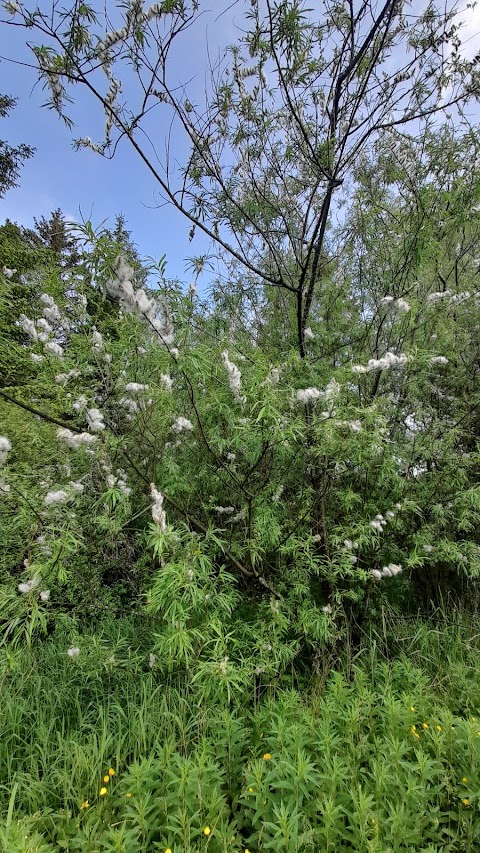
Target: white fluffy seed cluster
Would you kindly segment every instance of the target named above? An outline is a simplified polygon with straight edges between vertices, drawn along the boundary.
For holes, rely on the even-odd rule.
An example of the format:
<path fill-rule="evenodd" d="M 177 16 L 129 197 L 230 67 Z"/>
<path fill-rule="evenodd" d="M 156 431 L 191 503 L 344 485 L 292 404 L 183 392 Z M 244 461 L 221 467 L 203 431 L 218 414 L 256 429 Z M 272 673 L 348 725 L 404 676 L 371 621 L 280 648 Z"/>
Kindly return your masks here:
<path fill-rule="evenodd" d="M 331 378 L 324 391 L 315 387 L 311 387 L 297 390 L 295 395 L 297 402 L 304 405 L 315 402 L 320 399 L 324 399 L 327 404 L 326 412 L 322 412 L 321 417 L 325 419 L 334 416 L 334 403 L 340 392 L 341 386 L 335 378 Z"/>
<path fill-rule="evenodd" d="M 396 513 L 392 510 L 388 510 L 384 516 L 380 513 L 376 515 L 374 519 L 369 522 L 370 527 L 378 533 L 382 533 L 384 528 L 388 522 L 394 520 Z M 402 509 L 402 503 L 396 503 L 394 507 L 398 510 Z"/>
<path fill-rule="evenodd" d="M 47 83 L 50 89 L 53 103 L 56 109 L 60 112 L 63 92 L 63 88 L 59 72 L 54 67 L 54 58 L 37 51 L 37 57 L 40 69 L 46 77 Z"/>
<path fill-rule="evenodd" d="M 395 311 L 399 313 L 408 313 L 410 310 L 410 306 L 406 300 L 401 297 L 397 298 L 390 296 L 384 296 L 380 301 L 381 305 Z"/>
<path fill-rule="evenodd" d="M 75 369 L 71 369 L 70 371 L 63 373 L 57 374 L 55 377 L 55 382 L 60 385 L 65 385 L 68 381 L 72 379 L 77 378 L 81 375 L 79 370 Z"/>
<path fill-rule="evenodd" d="M 221 355 L 228 377 L 230 389 L 235 399 L 243 405 L 246 401 L 246 397 L 241 395 L 241 372 L 237 365 L 230 361 L 228 351 L 224 350 Z"/>
<path fill-rule="evenodd" d="M 5 436 L 0 436 L 0 468 L 2 468 L 6 463 L 8 455 L 12 448 L 10 440 Z M 0 478 L 0 493 L 7 494 L 10 492 L 10 485 L 6 483 L 6 481 Z"/>
<path fill-rule="evenodd" d="M 131 420 L 133 415 L 139 411 L 139 404 L 134 400 L 128 397 L 121 397 L 118 401 L 118 405 L 126 409 L 128 413 L 126 416 L 128 420 Z"/>
<path fill-rule="evenodd" d="M 13 15 L 17 14 L 21 11 L 21 7 L 17 0 L 8 0 L 4 3 L 4 7 L 8 14 Z"/>
<path fill-rule="evenodd" d="M 175 433 L 179 434 L 183 431 L 193 431 L 194 427 L 193 423 L 188 419 L 180 415 L 172 424 L 172 429 Z"/>
<path fill-rule="evenodd" d="M 12 279 L 15 274 L 17 273 L 17 269 L 15 268 L 8 268 L 7 266 L 3 266 L 2 271 L 4 277 L 8 279 Z"/>
<path fill-rule="evenodd" d="M 37 589 L 40 584 L 40 576 L 35 576 L 27 582 L 19 583 L 18 588 L 19 592 L 25 595 L 30 593 Z"/>
<path fill-rule="evenodd" d="M 385 566 L 380 570 L 374 569 L 370 570 L 371 576 L 377 580 L 380 580 L 386 577 L 393 577 L 397 575 L 402 572 L 402 566 L 398 564 L 391 563 Z"/>
<path fill-rule="evenodd" d="M 53 326 L 62 327 L 66 329 L 70 328 L 67 320 L 63 318 L 58 307 L 52 297 L 45 293 L 40 295 L 40 299 L 43 304 L 42 312 L 43 316 L 35 322 L 22 313 L 19 318 L 18 324 L 27 336 L 34 342 L 39 342 L 43 344 L 46 350 L 55 356 L 61 358 L 63 355 L 63 349 L 59 343 L 51 338 L 54 332 Z M 31 354 L 31 357 L 34 362 L 39 363 L 43 360 L 43 356 Z"/>
<path fill-rule="evenodd" d="M 309 388 L 297 390 L 296 395 L 296 401 L 306 406 L 308 403 L 315 402 L 323 396 L 323 392 L 319 389 L 314 387 L 309 387 Z"/>
<path fill-rule="evenodd" d="M 214 508 L 217 513 L 220 514 L 228 514 L 226 515 L 233 514 L 235 511 L 235 507 L 231 506 L 224 507 L 222 506 L 215 506 Z"/>
<path fill-rule="evenodd" d="M 162 15 L 165 10 L 164 5 L 158 2 L 153 4 L 146 10 L 142 10 L 142 3 L 137 0 L 133 0 L 127 9 L 126 18 L 126 26 L 119 29 L 107 32 L 103 40 L 99 40 L 95 50 L 102 63 L 110 63 L 108 51 L 120 42 L 125 40 L 131 33 L 137 30 L 142 24 Z"/>
<path fill-rule="evenodd" d="M 280 371 L 278 368 L 272 367 L 269 372 L 266 382 L 272 387 L 275 387 L 278 383 L 280 379 Z"/>
<path fill-rule="evenodd" d="M 279 502 L 280 499 L 284 491 L 285 487 L 282 483 L 277 488 L 275 492 L 272 497 L 272 501 L 276 503 Z"/>
<path fill-rule="evenodd" d="M 12 447 L 10 440 L 5 436 L 0 436 L 0 467 L 4 466 L 7 460 L 8 453 L 11 451 Z"/>
<path fill-rule="evenodd" d="M 126 383 L 125 389 L 128 393 L 133 394 L 139 394 L 149 391 L 149 385 L 134 382 Z"/>
<path fill-rule="evenodd" d="M 18 584 L 18 591 L 23 595 L 28 595 L 33 592 L 37 590 L 40 585 L 41 580 L 39 576 L 33 576 L 29 581 Z M 50 598 L 50 590 L 46 589 L 39 592 L 40 600 L 44 603 L 48 602 Z"/>
<path fill-rule="evenodd" d="M 97 330 L 96 326 L 92 326 L 92 349 L 97 353 L 103 351 L 104 347 L 103 337 L 102 337 L 101 333 Z"/>
<path fill-rule="evenodd" d="M 445 365 L 449 363 L 449 359 L 443 356 L 433 356 L 435 357 L 431 357 L 430 362 L 432 364 L 434 364 Z"/>
<path fill-rule="evenodd" d="M 358 420 L 352 420 L 354 421 L 350 421 L 344 422 L 344 425 L 347 426 L 350 431 L 354 433 L 357 433 L 362 431 L 362 425 L 360 421 Z"/>
<path fill-rule="evenodd" d="M 479 296 L 478 292 L 463 291 L 455 294 L 448 290 L 438 292 L 434 292 L 428 295 L 427 300 L 428 304 L 434 304 L 438 302 L 446 302 L 451 306 L 455 307 L 463 303 L 472 298 L 478 301 Z"/>
<path fill-rule="evenodd" d="M 53 323 L 61 324 L 64 322 L 60 311 L 53 298 L 48 294 L 42 292 L 40 299 L 44 306 L 43 309 L 43 316 L 48 320 Z"/>
<path fill-rule="evenodd" d="M 150 492 L 153 502 L 151 508 L 152 519 L 159 528 L 160 532 L 165 532 L 166 528 L 166 515 L 163 508 L 164 498 L 163 494 L 157 490 L 155 484 L 151 483 L 150 486 Z"/>
<path fill-rule="evenodd" d="M 107 289 L 112 297 L 119 299 L 122 310 L 135 315 L 147 323 L 157 334 L 163 344 L 174 358 L 178 358 L 178 350 L 173 346 L 174 340 L 173 324 L 167 305 L 163 304 L 163 317 L 158 316 L 158 307 L 155 299 L 147 295 L 146 291 L 142 288 L 135 290 L 133 283 L 134 271 L 128 264 L 121 254 L 116 260 L 114 267 L 115 277 L 107 282 Z"/>
<path fill-rule="evenodd" d="M 388 351 L 381 359 L 369 359 L 367 365 L 352 365 L 352 372 L 359 374 L 368 373 L 373 371 L 389 369 L 396 366 L 403 366 L 409 361 L 409 357 L 405 354 L 396 355 L 392 352 Z"/>
<path fill-rule="evenodd" d="M 67 650 L 66 654 L 71 658 L 77 658 L 80 653 L 80 648 L 76 646 L 72 646 Z"/>
<path fill-rule="evenodd" d="M 76 412 L 81 412 L 87 408 L 88 402 L 86 395 L 81 395 L 73 402 L 72 407 Z"/>
<path fill-rule="evenodd" d="M 60 428 L 56 434 L 58 439 L 65 442 L 70 449 L 75 450 L 84 447 L 88 447 L 97 441 L 97 436 L 90 433 L 83 432 L 81 433 L 74 433 L 70 430 L 66 428 Z"/>
<path fill-rule="evenodd" d="M 116 99 L 121 90 L 121 83 L 112 77 L 110 80 L 110 85 L 104 100 L 104 106 L 106 118 L 105 125 L 105 139 L 106 145 L 109 145 L 111 141 L 111 132 L 114 120 L 113 109 Z"/>
<path fill-rule="evenodd" d="M 75 498 L 76 495 L 81 494 L 84 490 L 83 484 L 71 481 L 66 488 L 58 490 L 50 490 L 45 496 L 44 501 L 48 506 L 67 503 Z"/>
<path fill-rule="evenodd" d="M 172 391 L 173 385 L 173 380 L 171 376 L 167 374 L 161 374 L 160 376 L 160 380 L 164 388 L 168 391 Z"/>
<path fill-rule="evenodd" d="M 77 140 L 75 144 L 79 148 L 83 147 L 84 148 L 89 148 L 95 152 L 95 153 L 102 154 L 104 153 L 104 147 L 98 143 L 93 142 L 90 137 L 84 137 Z"/>
<path fill-rule="evenodd" d="M 447 290 L 439 292 L 433 292 L 427 296 L 427 302 L 431 303 L 431 304 L 448 299 L 450 298 L 452 294 L 450 290 Z"/>
<path fill-rule="evenodd" d="M 96 433 L 103 431 L 105 428 L 104 418 L 103 413 L 99 409 L 95 408 L 91 408 L 86 410 L 86 418 L 88 426 L 91 432 Z"/>
<path fill-rule="evenodd" d="M 116 469 L 116 476 L 110 472 L 106 474 L 106 481 L 108 488 L 112 489 L 115 488 L 119 490 L 123 494 L 128 497 L 131 493 L 131 488 L 127 484 L 127 477 L 126 472 L 122 469 Z"/>

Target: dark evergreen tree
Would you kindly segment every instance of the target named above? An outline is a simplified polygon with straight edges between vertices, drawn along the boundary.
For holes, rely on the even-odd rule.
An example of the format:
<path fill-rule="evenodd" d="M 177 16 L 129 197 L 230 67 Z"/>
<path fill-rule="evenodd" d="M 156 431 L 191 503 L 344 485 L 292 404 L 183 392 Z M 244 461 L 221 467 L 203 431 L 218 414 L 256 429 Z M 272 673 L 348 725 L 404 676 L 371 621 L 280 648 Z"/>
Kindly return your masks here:
<path fill-rule="evenodd" d="M 15 147 L 10 145 L 5 141 L 0 139 L 0 198 L 4 197 L 7 191 L 17 186 L 21 166 L 25 160 L 33 156 L 35 149 L 30 146 L 23 143 Z M 13 107 L 16 105 L 17 99 L 11 97 L 6 95 L 0 95 L 0 118 L 6 118 Z"/>
<path fill-rule="evenodd" d="M 44 215 L 38 219 L 34 217 L 34 229 L 22 229 L 24 237 L 29 244 L 34 247 L 43 247 L 52 251 L 55 255 L 57 260 L 63 268 L 68 269 L 73 267 L 81 260 L 76 239 L 69 230 L 67 223 L 61 210 L 58 208 L 51 213 L 49 220 Z"/>

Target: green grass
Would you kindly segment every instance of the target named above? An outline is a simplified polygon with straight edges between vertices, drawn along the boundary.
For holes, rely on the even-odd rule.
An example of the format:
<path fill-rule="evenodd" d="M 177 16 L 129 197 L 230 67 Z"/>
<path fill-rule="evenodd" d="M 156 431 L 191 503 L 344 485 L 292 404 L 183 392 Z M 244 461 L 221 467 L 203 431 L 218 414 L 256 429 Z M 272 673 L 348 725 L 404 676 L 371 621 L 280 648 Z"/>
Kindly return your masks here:
<path fill-rule="evenodd" d="M 65 655 L 66 638 L 59 632 L 31 654 L 24 651 L 0 657 L 0 803 L 5 819 L 0 830 L 0 849 L 6 853 L 57 851 L 156 851 L 226 853 L 285 851 L 379 853 L 407 851 L 454 853 L 480 850 L 480 677 L 477 666 L 480 634 L 478 622 L 456 616 L 448 622 L 442 615 L 430 621 L 384 619 L 382 630 L 372 631 L 327 674 L 296 690 L 267 687 L 250 707 L 217 701 L 206 703 L 186 677 L 164 680 L 149 666 L 133 622 L 79 638 L 82 654 L 72 661 Z M 104 797 L 98 795 L 109 767 L 115 770 Z"/>

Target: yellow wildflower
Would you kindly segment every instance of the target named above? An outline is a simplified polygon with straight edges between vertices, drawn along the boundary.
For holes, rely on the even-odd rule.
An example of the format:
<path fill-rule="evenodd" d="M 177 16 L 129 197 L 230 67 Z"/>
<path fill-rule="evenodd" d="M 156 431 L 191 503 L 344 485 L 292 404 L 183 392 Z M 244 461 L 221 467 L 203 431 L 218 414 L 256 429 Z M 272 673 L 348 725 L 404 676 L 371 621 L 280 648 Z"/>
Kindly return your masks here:
<path fill-rule="evenodd" d="M 463 777 L 462 780 L 462 781 L 464 784 L 468 783 L 468 779 L 467 777 Z"/>
<path fill-rule="evenodd" d="M 103 797 L 104 796 L 107 794 L 107 789 L 106 787 L 102 787 L 99 792 L 99 795 Z"/>
<path fill-rule="evenodd" d="M 249 787 L 248 791 L 250 792 L 248 793 L 252 793 L 254 792 L 254 788 L 253 787 Z"/>
<path fill-rule="evenodd" d="M 266 753 L 263 755 L 263 759 L 266 761 L 267 761 L 271 760 L 271 756 L 272 757 L 270 753 Z"/>
<path fill-rule="evenodd" d="M 422 722 L 422 726 L 424 730 L 427 730 L 429 728 L 428 724 L 424 722 L 423 724 Z"/>
<path fill-rule="evenodd" d="M 244 852 L 245 853 L 250 853 L 250 851 L 246 848 Z"/>
<path fill-rule="evenodd" d="M 412 706 L 414 705 L 410 706 L 410 710 L 411 712 L 415 712 L 415 710 L 416 710 L 414 706 Z"/>
<path fill-rule="evenodd" d="M 131 798 L 132 797 L 132 793 L 131 792 L 127 792 L 126 795 L 127 798 Z"/>
<path fill-rule="evenodd" d="M 416 730 L 416 725 L 414 724 L 412 724 L 411 729 L 412 732 L 415 732 Z"/>
<path fill-rule="evenodd" d="M 465 798 L 466 799 L 462 799 L 462 803 L 465 807 L 469 806 L 469 799 Z"/>
<path fill-rule="evenodd" d="M 203 831 L 203 834 L 207 837 L 211 834 L 211 830 L 209 826 L 206 826 Z"/>
<path fill-rule="evenodd" d="M 442 731 L 442 727 L 439 725 L 436 726 L 437 731 L 440 731 L 438 732 Z"/>
<path fill-rule="evenodd" d="M 89 808 L 89 802 L 87 801 L 82 802 L 82 803 L 80 807 L 81 809 L 85 809 Z"/>
<path fill-rule="evenodd" d="M 166 848 L 165 853 L 172 853 L 172 852 L 171 848 Z"/>
<path fill-rule="evenodd" d="M 112 768 L 110 768 L 108 772 L 109 776 L 112 777 L 115 775 L 116 775 L 116 771 Z"/>
<path fill-rule="evenodd" d="M 108 784 L 110 780 L 110 776 L 109 775 L 105 775 L 103 778 L 103 782 L 106 784 Z"/>

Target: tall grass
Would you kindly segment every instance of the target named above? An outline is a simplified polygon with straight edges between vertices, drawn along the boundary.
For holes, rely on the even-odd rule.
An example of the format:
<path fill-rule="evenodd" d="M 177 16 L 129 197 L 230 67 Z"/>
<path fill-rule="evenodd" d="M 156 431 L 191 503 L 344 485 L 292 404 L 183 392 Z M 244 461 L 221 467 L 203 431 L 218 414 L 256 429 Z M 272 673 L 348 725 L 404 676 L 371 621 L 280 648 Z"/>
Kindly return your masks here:
<path fill-rule="evenodd" d="M 250 708 L 219 700 L 206 703 L 185 678 L 163 679 L 148 667 L 145 650 L 133 640 L 141 637 L 133 625 L 105 625 L 103 632 L 80 637 L 81 655 L 72 661 L 65 653 L 66 641 L 60 632 L 33 652 L 3 653 L 1 675 L 0 800 L 5 819 L 0 836 L 0 849 L 6 852 L 59 850 L 112 851 L 199 851 L 239 853 L 245 850 L 380 853 L 387 851 L 478 851 L 480 832 L 480 676 L 477 669 L 480 625 L 466 615 L 437 613 L 428 621 L 395 618 L 385 611 L 380 628 L 369 629 L 333 671 L 298 690 L 266 691 L 260 704 L 253 693 Z M 104 784 L 110 768 L 115 774 Z"/>

